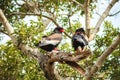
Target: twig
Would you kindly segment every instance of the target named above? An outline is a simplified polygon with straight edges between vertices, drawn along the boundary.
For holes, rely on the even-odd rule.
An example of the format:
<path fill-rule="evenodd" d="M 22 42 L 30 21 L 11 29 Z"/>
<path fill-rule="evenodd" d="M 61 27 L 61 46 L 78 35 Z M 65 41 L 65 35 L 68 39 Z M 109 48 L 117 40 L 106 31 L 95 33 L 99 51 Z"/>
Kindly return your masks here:
<path fill-rule="evenodd" d="M 8 33 L 4 32 L 6 31 L 0 30 L 1 33 L 8 35 Z"/>
<path fill-rule="evenodd" d="M 120 10 L 115 13 L 113 14 L 108 15 L 111 17 L 120 13 Z"/>
<path fill-rule="evenodd" d="M 40 16 L 41 15 L 46 18 L 51 20 L 57 27 L 60 27 L 60 25 L 52 18 L 45 15 L 33 13 L 27 13 L 19 12 L 15 12 L 10 14 L 11 15 L 33 15 Z M 70 36 L 65 32 L 64 32 L 67 37 L 71 38 L 71 36 Z"/>
<path fill-rule="evenodd" d="M 71 29 L 71 26 L 70 15 L 68 15 L 68 18 L 69 26 Z"/>
<path fill-rule="evenodd" d="M 22 6 L 22 4 L 19 4 L 16 0 L 15 2 L 18 6 Z"/>

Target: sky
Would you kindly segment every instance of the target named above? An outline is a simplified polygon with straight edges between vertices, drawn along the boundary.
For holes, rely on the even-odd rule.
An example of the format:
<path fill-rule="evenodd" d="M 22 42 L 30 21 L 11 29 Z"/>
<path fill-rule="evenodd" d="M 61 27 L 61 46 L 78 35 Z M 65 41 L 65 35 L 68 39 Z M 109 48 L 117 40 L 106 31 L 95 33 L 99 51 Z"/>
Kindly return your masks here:
<path fill-rule="evenodd" d="M 95 25 L 97 22 L 101 14 L 103 13 L 105 9 L 111 1 L 111 0 L 110 1 L 106 0 L 98 0 L 97 8 L 96 9 L 94 13 L 97 13 L 96 12 L 100 14 L 100 15 L 96 14 L 94 14 L 92 18 L 91 19 L 91 24 L 90 22 L 91 26 L 95 26 Z M 120 13 L 112 17 L 108 17 L 104 20 L 108 20 L 111 21 L 115 28 L 116 27 L 120 27 Z M 71 19 L 71 21 L 76 19 L 80 19 L 78 20 L 83 24 L 81 25 L 85 26 L 85 20 L 84 16 L 80 16 L 79 14 L 77 14 L 73 15 L 70 19 Z M 110 14 L 112 14 L 120 10 L 120 0 L 119 2 L 115 4 L 115 5 L 110 12 Z M 37 21 L 37 17 L 33 16 L 29 16 L 28 18 L 28 16 L 24 18 L 24 22 L 25 20 L 27 24 L 28 22 L 28 26 L 30 24 L 30 20 L 32 20 Z M 0 44 L 2 44 L 7 43 L 5 42 L 11 39 L 7 36 L 3 34 L 1 35 L 0 36 L 4 37 L 2 38 L 4 39 L 0 40 Z M 101 31 L 103 30 L 102 25 L 100 29 L 101 29 Z M 101 34 L 101 32 L 100 32 L 97 34 Z M 52 24 L 49 24 L 50 27 Z"/>

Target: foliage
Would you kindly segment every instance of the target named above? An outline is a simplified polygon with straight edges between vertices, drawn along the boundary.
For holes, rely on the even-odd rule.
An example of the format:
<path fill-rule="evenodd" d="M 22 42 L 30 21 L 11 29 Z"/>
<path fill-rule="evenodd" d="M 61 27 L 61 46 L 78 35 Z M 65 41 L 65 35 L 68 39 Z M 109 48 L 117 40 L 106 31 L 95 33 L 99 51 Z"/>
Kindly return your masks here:
<path fill-rule="evenodd" d="M 84 11 L 75 3 L 71 3 L 70 0 L 38 0 L 39 7 L 38 8 L 40 12 L 40 16 L 37 16 L 38 21 L 35 21 L 31 20 L 29 24 L 26 23 L 22 20 L 27 16 L 25 15 L 16 15 L 11 13 L 18 12 L 31 13 L 35 13 L 34 11 L 30 10 L 30 7 L 25 5 L 22 0 L 0 0 L 0 7 L 3 11 L 11 24 L 14 27 L 15 31 L 15 35 L 19 38 L 19 42 L 21 42 L 25 44 L 30 46 L 35 47 L 34 44 L 38 42 L 42 37 L 43 35 L 47 35 L 51 33 L 51 30 L 46 31 L 48 27 L 52 28 L 54 28 L 53 25 L 47 26 L 43 26 L 42 15 L 46 15 L 51 17 L 50 14 L 55 14 L 58 18 L 54 20 L 61 26 L 62 26 L 69 35 L 72 36 L 77 28 L 82 27 L 84 25 L 77 20 L 74 20 L 72 24 L 69 24 L 69 15 L 71 16 L 78 12 L 80 16 L 84 16 Z M 37 62 L 28 56 L 24 54 L 13 45 L 11 41 L 9 41 L 5 44 L 1 44 L 0 47 L 0 79 L 3 80 L 45 80 L 45 79 L 44 75 Z M 106 21 L 104 24 L 104 29 L 102 33 L 102 35 L 97 35 L 95 39 L 95 43 L 93 45 L 94 48 L 92 57 L 91 55 L 87 60 L 80 61 L 79 64 L 85 69 L 89 66 L 93 65 L 93 64 L 102 53 L 114 40 L 120 30 L 120 29 L 114 27 L 111 22 Z M 108 79 L 115 80 L 119 80 L 120 78 L 119 73 L 120 75 L 120 66 L 119 68 L 120 62 L 120 44 L 115 51 L 111 54 L 105 62 L 105 64 L 103 65 L 101 70 L 99 70 L 98 75 L 93 79 L 95 80 Z M 55 65 L 61 77 L 69 77 L 73 78 L 73 80 L 79 79 L 83 79 L 83 77 L 74 70 L 67 65 L 65 64 L 60 64 L 58 63 Z M 67 52 L 73 52 L 73 49 L 69 46 L 71 46 L 70 39 L 69 39 L 63 34 L 64 41 L 59 47 L 59 49 L 64 51 Z M 94 0 L 89 0 L 91 1 L 90 6 L 91 11 L 93 11 L 96 6 L 95 2 L 92 1 Z M 75 0 L 83 4 L 85 0 Z M 36 0 L 28 0 L 32 3 L 35 3 Z M 41 53 L 45 53 L 46 52 L 40 49 Z M 3 26 L 0 26 L 0 29 L 4 30 Z M 0 40 L 2 40 L 1 36 L 0 35 Z M 105 75 L 101 76 L 99 76 L 103 74 Z"/>
<path fill-rule="evenodd" d="M 40 40 L 42 36 L 40 35 L 43 35 L 42 31 L 46 29 L 45 28 L 42 23 L 41 21 L 36 22 L 31 20 L 30 23 L 30 25 L 25 24 L 23 21 L 17 22 L 12 26 L 17 26 L 15 28 L 15 32 L 17 35 L 15 36 L 18 36 L 21 41 L 24 41 L 22 43 L 31 45 L 35 45 L 33 44 L 37 41 L 35 41 L 37 37 L 39 40 Z"/>
<path fill-rule="evenodd" d="M 22 52 L 21 52 L 15 47 L 14 47 L 13 43 L 12 45 L 10 41 L 5 45 L 1 45 L 0 48 L 0 65 L 1 63 L 0 68 L 0 76 L 1 74 L 0 79 L 3 80 L 10 80 L 8 79 L 13 80 L 17 80 L 15 79 L 19 80 L 23 79 L 24 80 L 31 80 L 31 79 L 35 80 L 46 79 L 42 76 L 40 76 L 44 74 L 43 73 L 40 69 L 39 66 L 36 61 L 29 57 L 30 56 L 25 55 L 24 56 Z"/>
<path fill-rule="evenodd" d="M 102 32 L 101 35 L 97 35 L 95 39 L 95 43 L 93 45 L 94 48 L 93 53 L 95 55 L 92 55 L 90 60 L 87 61 L 88 66 L 89 65 L 93 65 L 91 64 L 94 63 L 103 52 L 104 51 L 105 51 L 108 46 L 115 40 L 115 38 L 118 34 L 120 30 L 120 28 L 114 28 L 112 24 L 110 23 L 112 22 L 106 21 L 105 21 L 104 26 L 104 30 L 100 32 Z M 101 80 L 102 78 L 102 80 L 105 79 L 115 80 L 119 80 L 120 69 L 118 65 L 120 65 L 120 55 L 119 57 L 120 53 L 119 55 L 120 51 L 120 44 L 112 53 L 107 59 L 101 69 L 99 70 L 98 74 L 99 75 L 95 77 Z"/>

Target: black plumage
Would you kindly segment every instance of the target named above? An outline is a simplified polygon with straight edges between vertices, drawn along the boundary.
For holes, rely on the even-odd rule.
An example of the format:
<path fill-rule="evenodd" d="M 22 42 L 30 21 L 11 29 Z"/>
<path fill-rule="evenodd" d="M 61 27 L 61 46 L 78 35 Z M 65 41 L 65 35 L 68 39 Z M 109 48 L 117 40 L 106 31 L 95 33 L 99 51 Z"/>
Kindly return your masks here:
<path fill-rule="evenodd" d="M 55 28 L 52 34 L 48 36 L 43 36 L 41 41 L 37 44 L 35 45 L 38 47 L 42 49 L 47 51 L 51 51 L 55 49 L 56 49 L 57 45 L 58 46 L 62 39 L 62 32 L 64 32 L 64 29 L 62 27 L 58 27 L 56 28 Z"/>
<path fill-rule="evenodd" d="M 82 51 L 84 48 L 84 47 L 88 45 L 88 41 L 86 37 L 85 32 L 83 28 L 79 28 L 79 30 L 78 28 L 72 38 L 72 45 L 75 51 L 76 50 L 77 50 L 80 45 Z"/>

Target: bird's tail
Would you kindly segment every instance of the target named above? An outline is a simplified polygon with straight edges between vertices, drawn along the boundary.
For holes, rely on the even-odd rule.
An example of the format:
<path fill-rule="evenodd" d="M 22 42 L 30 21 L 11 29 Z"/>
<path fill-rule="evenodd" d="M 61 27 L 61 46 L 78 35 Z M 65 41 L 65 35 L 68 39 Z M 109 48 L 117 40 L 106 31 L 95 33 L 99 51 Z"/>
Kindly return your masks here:
<path fill-rule="evenodd" d="M 85 70 L 78 64 L 75 62 L 66 61 L 65 63 L 72 67 L 73 69 L 77 70 L 80 74 L 84 75 L 85 74 Z"/>

